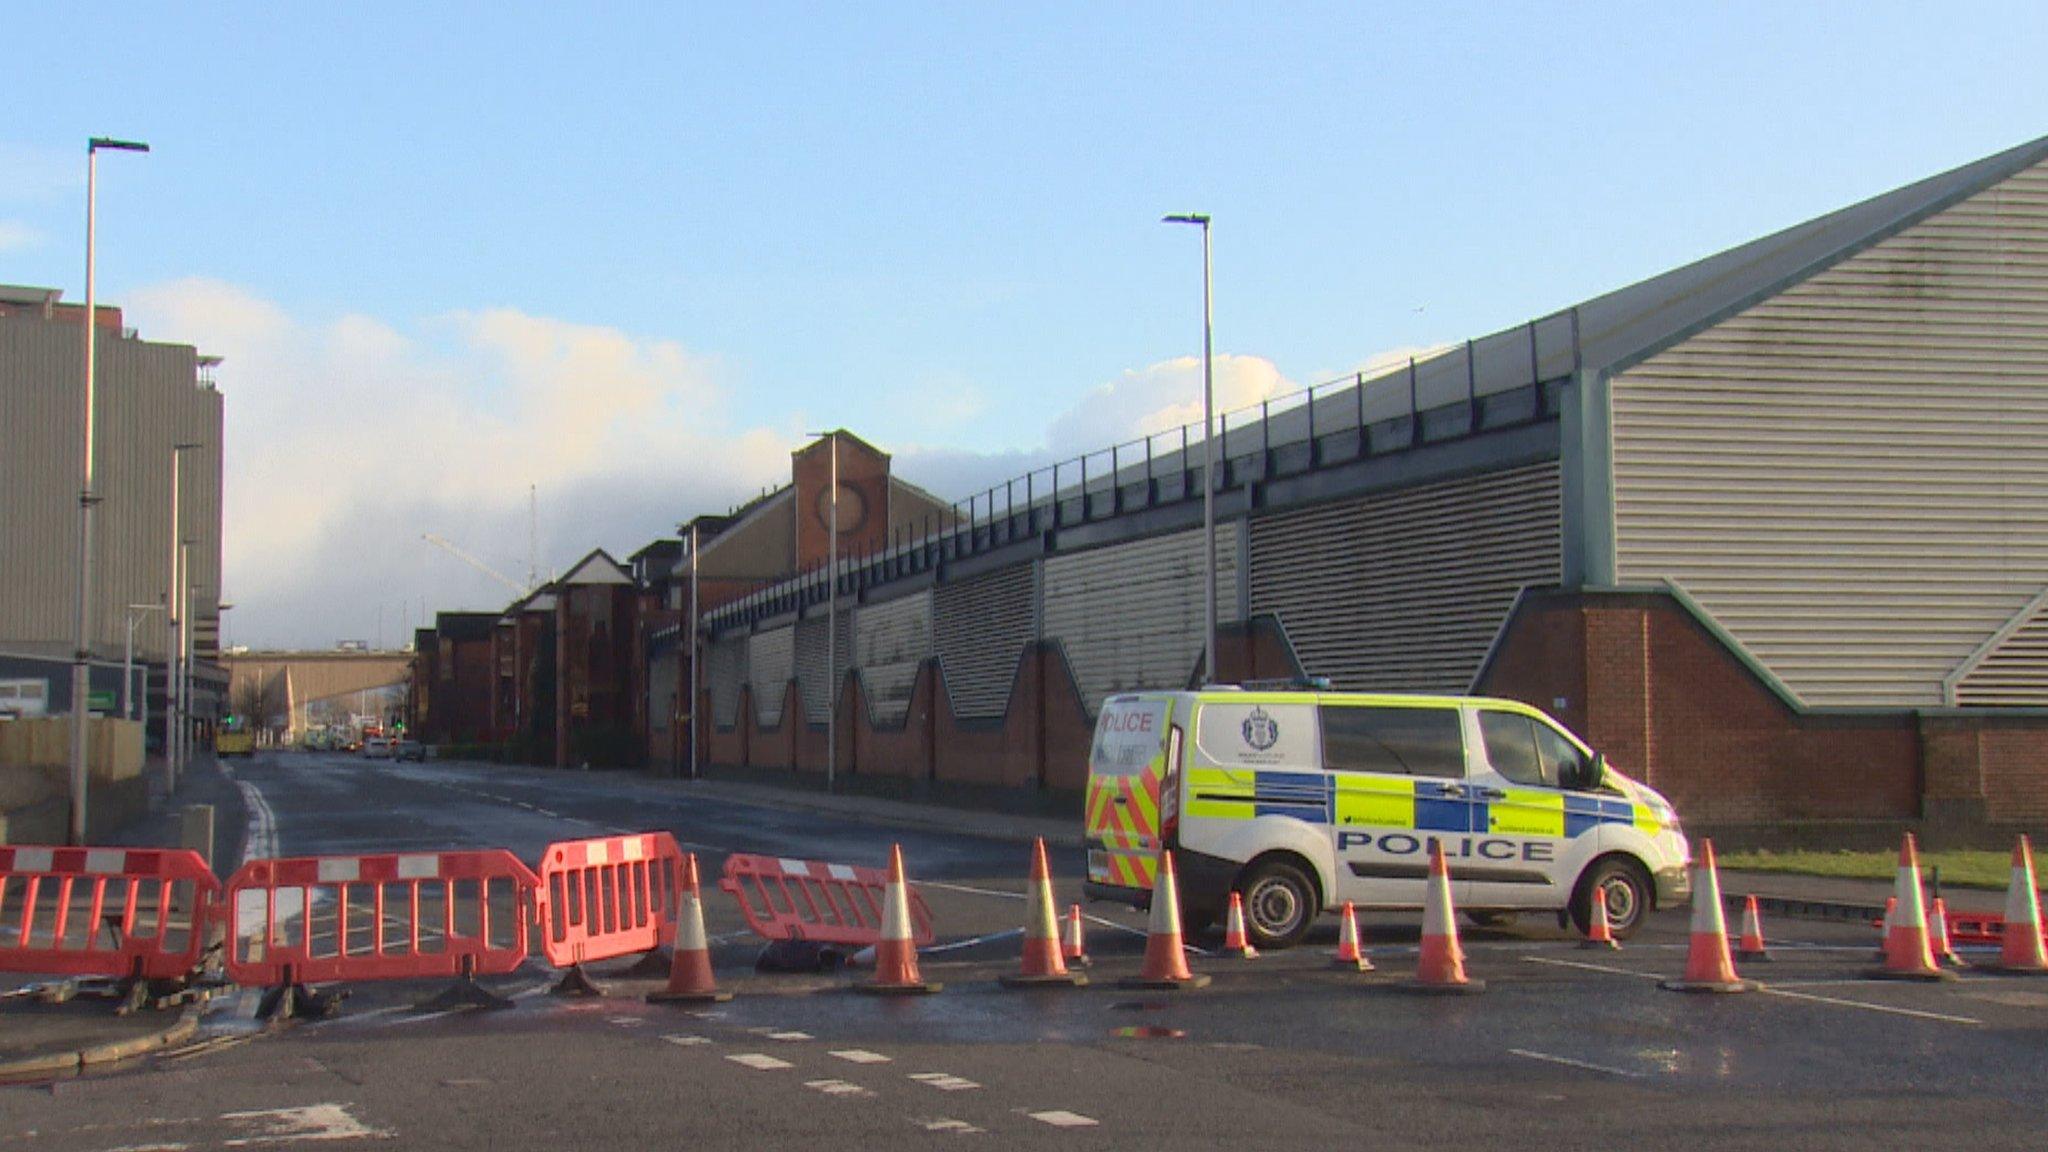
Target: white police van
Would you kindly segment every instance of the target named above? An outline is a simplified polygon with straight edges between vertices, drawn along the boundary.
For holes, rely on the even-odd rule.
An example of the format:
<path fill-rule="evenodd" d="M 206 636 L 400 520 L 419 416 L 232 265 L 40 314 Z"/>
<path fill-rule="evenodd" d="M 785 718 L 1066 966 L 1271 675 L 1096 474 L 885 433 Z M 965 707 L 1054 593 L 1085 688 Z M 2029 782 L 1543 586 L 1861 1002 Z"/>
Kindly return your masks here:
<path fill-rule="evenodd" d="M 1101 709 L 1091 749 L 1086 804 L 1090 897 L 1148 906 L 1161 846 L 1173 850 L 1186 929 L 1196 931 L 1218 916 L 1232 889 L 1242 893 L 1249 936 L 1261 948 L 1299 943 L 1318 913 L 1350 901 L 1367 910 L 1421 907 L 1431 840 L 1444 844 L 1456 905 L 1483 924 L 1526 911 L 1552 912 L 1586 929 L 1593 898 L 1603 900 L 1616 937 L 1632 935 L 1649 911 L 1687 898 L 1689 849 L 1672 806 L 1657 792 L 1608 768 L 1605 759 L 1539 710 L 1517 702 L 1487 698 L 1223 689 L 1112 696 Z"/>

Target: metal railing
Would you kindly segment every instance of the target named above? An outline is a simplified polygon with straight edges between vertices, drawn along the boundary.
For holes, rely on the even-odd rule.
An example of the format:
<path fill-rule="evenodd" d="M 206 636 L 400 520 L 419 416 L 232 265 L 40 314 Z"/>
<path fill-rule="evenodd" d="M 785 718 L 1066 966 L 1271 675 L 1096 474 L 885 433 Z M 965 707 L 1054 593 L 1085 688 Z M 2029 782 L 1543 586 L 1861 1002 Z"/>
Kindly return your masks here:
<path fill-rule="evenodd" d="M 1218 414 L 1215 487 L 1219 491 L 1556 417 L 1558 377 L 1542 379 L 1535 323 L 1528 325 L 1528 377 L 1516 387 L 1480 393 L 1476 346 L 1470 342 L 1426 359 L 1413 358 L 1373 377 L 1360 372 Z M 840 596 L 854 595 L 864 587 L 929 572 L 942 564 L 1012 546 L 1051 531 L 1201 496 L 1202 426 L 1189 423 L 1038 467 L 958 501 L 913 528 L 899 529 L 882 549 L 840 557 L 837 569 Z M 823 563 L 704 614 L 714 630 L 823 603 L 831 593 Z M 1421 394 L 1423 368 L 1462 355 L 1463 395 L 1425 408 Z"/>

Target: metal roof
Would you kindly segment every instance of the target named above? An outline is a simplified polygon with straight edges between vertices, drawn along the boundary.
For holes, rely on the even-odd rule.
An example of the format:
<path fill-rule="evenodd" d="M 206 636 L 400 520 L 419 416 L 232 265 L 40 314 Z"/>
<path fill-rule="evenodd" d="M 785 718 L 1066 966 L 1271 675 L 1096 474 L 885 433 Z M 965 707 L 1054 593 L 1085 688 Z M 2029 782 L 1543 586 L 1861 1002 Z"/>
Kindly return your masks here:
<path fill-rule="evenodd" d="M 1439 354 L 1415 365 L 1416 387 L 1423 408 L 1472 394 L 1486 395 L 1529 385 L 1532 379 L 1558 379 L 1578 369 L 1619 372 L 1955 204 L 2048 159 L 2048 136 L 1994 155 L 1908 185 Z"/>

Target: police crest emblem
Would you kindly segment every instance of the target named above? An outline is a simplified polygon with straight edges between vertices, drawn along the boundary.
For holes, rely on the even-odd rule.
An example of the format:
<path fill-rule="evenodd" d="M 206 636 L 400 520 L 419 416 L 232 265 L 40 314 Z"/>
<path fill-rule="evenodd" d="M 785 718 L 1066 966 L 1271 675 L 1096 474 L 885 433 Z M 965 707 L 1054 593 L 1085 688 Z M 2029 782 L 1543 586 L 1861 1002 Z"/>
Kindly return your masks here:
<path fill-rule="evenodd" d="M 1265 751 L 1276 745 L 1279 735 L 1278 723 L 1261 708 L 1255 706 L 1243 722 L 1242 727 L 1243 738 L 1248 745 L 1259 751 Z"/>

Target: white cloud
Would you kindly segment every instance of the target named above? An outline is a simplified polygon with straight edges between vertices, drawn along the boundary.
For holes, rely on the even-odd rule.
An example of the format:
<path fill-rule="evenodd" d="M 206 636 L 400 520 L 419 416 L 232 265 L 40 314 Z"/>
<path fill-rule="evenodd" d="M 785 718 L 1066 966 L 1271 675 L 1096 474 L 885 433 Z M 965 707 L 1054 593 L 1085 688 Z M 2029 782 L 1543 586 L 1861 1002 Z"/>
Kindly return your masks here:
<path fill-rule="evenodd" d="M 537 486 L 542 522 L 542 575 L 603 544 L 622 557 L 694 512 L 722 507 L 786 476 L 790 437 L 770 430 L 726 428 L 713 363 L 675 344 L 504 309 L 454 314 L 399 327 L 362 315 L 309 324 L 230 284 L 184 279 L 135 293 L 128 307 L 149 336 L 187 341 L 226 358 L 216 376 L 227 399 L 226 576 L 238 607 L 229 626 L 235 642 L 326 644 L 339 637 L 369 636 L 382 604 L 385 641 L 396 641 L 401 620 L 427 610 L 501 606 L 512 594 L 418 539 L 423 532 L 443 534 L 503 572 L 525 574 L 528 484 Z"/>
<path fill-rule="evenodd" d="M 24 250 L 41 245 L 44 238 L 40 231 L 26 224 L 16 221 L 0 220 L 0 252 Z"/>
<path fill-rule="evenodd" d="M 1071 455 L 1103 449 L 1115 444 L 1196 424 L 1195 437 L 1203 417 L 1203 361 L 1193 356 L 1175 358 L 1130 371 L 1088 392 L 1080 401 L 1052 421 L 1047 437 L 1054 454 Z M 1214 356 L 1213 407 L 1219 419 L 1228 413 L 1297 389 L 1271 361 L 1256 356 L 1224 354 Z"/>

